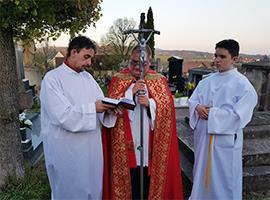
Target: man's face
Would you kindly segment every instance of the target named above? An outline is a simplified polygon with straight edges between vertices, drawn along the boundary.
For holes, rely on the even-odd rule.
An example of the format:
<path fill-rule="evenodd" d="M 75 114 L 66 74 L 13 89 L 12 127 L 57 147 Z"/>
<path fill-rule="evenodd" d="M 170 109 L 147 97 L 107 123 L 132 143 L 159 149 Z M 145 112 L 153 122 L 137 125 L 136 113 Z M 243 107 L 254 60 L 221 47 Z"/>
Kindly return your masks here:
<path fill-rule="evenodd" d="M 214 63 L 217 68 L 218 68 L 219 72 L 223 72 L 228 70 L 231 69 L 232 66 L 237 58 L 236 56 L 234 57 L 232 57 L 228 50 L 223 48 L 216 48 L 215 53 Z"/>
<path fill-rule="evenodd" d="M 140 57 L 140 53 L 138 52 L 134 52 L 133 54 L 132 52 L 130 59 L 129 68 L 131 72 L 132 75 L 136 78 L 140 78 L 140 69 L 139 65 Z M 146 56 L 146 62 L 144 67 L 145 73 L 148 71 L 150 64 L 149 58 L 150 57 Z"/>
<path fill-rule="evenodd" d="M 75 67 L 82 70 L 91 65 L 93 59 L 95 55 L 95 53 L 94 49 L 91 48 L 89 49 L 84 48 L 79 51 L 81 52 L 77 52 L 76 48 L 71 51 L 71 58 L 73 59 Z"/>

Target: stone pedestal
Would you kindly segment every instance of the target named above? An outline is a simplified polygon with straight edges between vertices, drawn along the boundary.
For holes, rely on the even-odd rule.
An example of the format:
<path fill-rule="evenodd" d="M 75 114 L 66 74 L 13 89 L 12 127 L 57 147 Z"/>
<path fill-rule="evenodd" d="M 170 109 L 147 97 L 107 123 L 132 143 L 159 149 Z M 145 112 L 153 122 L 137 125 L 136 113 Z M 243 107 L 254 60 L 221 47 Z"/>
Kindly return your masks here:
<path fill-rule="evenodd" d="M 40 134 L 41 129 L 40 118 L 40 114 L 38 113 L 27 113 L 26 111 L 26 118 L 32 121 L 33 125 L 31 126 L 31 130 L 29 129 L 26 130 L 26 141 L 22 141 L 22 146 L 24 147 L 22 150 L 25 160 L 32 166 L 34 166 L 39 160 L 43 158 L 43 149 L 41 133 Z M 31 141 L 27 141 L 28 138 Z"/>
<path fill-rule="evenodd" d="M 187 100 L 188 102 L 188 97 L 181 97 L 177 98 L 174 98 L 174 104 L 175 108 L 187 108 L 188 107 L 188 103 Z"/>
<path fill-rule="evenodd" d="M 256 107 L 257 110 L 262 111 L 270 111 L 270 64 L 269 60 L 265 60 L 265 61 L 243 64 L 242 66 L 242 70 L 243 70 L 246 77 L 248 78 L 255 88 L 258 95 L 258 103 Z"/>
<path fill-rule="evenodd" d="M 26 130 L 26 128 L 20 128 L 21 140 L 21 150 L 22 148 L 23 155 L 25 159 L 30 159 L 32 156 L 33 152 L 33 148 L 32 143 L 31 136 L 28 136 Z"/>
<path fill-rule="evenodd" d="M 32 148 L 32 141 L 29 139 L 25 139 L 27 140 L 23 140 L 21 141 L 22 147 L 23 152 L 25 149 L 27 151 L 31 146 Z"/>
<path fill-rule="evenodd" d="M 19 104 L 20 110 L 28 109 L 32 107 L 33 103 L 33 93 L 31 88 L 30 90 L 29 81 L 30 80 L 25 79 L 21 79 L 23 80 L 19 81 Z"/>
<path fill-rule="evenodd" d="M 26 128 L 20 128 L 21 141 L 22 140 L 23 141 L 27 139 Z"/>

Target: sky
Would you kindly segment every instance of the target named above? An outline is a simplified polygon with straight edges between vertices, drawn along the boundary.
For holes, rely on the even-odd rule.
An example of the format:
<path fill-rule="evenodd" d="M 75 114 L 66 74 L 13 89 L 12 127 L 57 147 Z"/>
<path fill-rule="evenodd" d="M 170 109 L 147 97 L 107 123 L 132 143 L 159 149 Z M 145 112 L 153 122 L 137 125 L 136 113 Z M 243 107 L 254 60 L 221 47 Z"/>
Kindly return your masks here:
<path fill-rule="evenodd" d="M 146 14 L 150 5 L 153 11 L 155 29 L 161 31 L 160 35 L 155 36 L 156 48 L 171 50 L 190 50 L 210 52 L 214 52 L 214 46 L 218 41 L 231 38 L 237 40 L 240 44 L 240 52 L 248 54 L 270 54 L 270 0 L 105 0 L 101 3 L 102 17 L 96 23 L 96 28 L 92 27 L 88 28 L 88 31 L 84 34 L 99 43 L 102 36 L 106 34 L 115 20 L 119 18 L 123 18 L 134 19 L 139 26 L 140 17 L 140 13 L 145 12 Z M 61 46 L 67 46 L 69 39 L 68 34 L 62 34 L 60 38 L 52 43 L 52 45 Z"/>

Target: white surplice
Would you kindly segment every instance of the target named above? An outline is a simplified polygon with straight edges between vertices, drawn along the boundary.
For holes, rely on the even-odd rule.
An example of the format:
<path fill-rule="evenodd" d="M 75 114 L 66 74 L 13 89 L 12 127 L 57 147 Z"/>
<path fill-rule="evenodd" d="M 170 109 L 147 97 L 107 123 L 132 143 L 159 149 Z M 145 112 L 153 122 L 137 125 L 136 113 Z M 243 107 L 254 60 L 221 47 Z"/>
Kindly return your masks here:
<path fill-rule="evenodd" d="M 42 82 L 41 93 L 41 131 L 43 138 L 44 152 L 47 171 L 52 192 L 52 199 L 75 200 L 101 199 L 102 193 L 103 159 L 100 122 L 109 127 L 114 126 L 117 117 L 104 115 L 104 113 L 96 113 L 95 101 L 104 97 L 101 89 L 91 75 L 85 71 L 78 73 L 67 66 L 63 63 L 61 66 L 47 73 Z"/>
<path fill-rule="evenodd" d="M 144 153 L 144 161 L 143 166 L 148 166 L 148 157 L 149 151 L 148 153 L 149 141 L 149 128 L 151 128 L 151 130 L 154 130 L 154 126 L 156 114 L 156 104 L 154 100 L 155 99 L 149 98 L 149 102 L 150 116 L 147 115 L 147 112 L 145 107 L 143 107 L 143 133 L 144 139 L 143 137 Z M 133 141 L 134 145 L 134 149 L 136 158 L 137 166 L 141 165 L 140 164 L 140 151 L 137 149 L 140 145 L 140 104 L 138 103 L 138 99 L 136 95 L 135 99 L 136 105 L 134 111 L 130 110 L 128 112 L 130 123 Z M 127 90 L 125 93 L 125 97 L 131 99 L 133 99 L 132 90 L 135 84 L 133 83 Z M 148 92 L 147 88 L 145 88 L 146 92 L 147 97 L 148 96 Z"/>
<path fill-rule="evenodd" d="M 249 80 L 235 69 L 230 70 L 222 73 L 218 72 L 213 74 L 199 82 L 189 101 L 190 119 L 190 125 L 194 132 L 194 146 L 195 160 L 193 172 L 193 186 L 190 200 L 238 200 L 242 199 L 242 159 L 243 137 L 243 129 L 252 118 L 253 110 L 257 102 L 257 94 Z M 211 107 L 209 112 L 208 121 L 199 117 L 195 109 L 198 104 L 209 106 Z M 206 168 L 207 168 L 210 134 L 213 134 L 213 141 L 210 156 L 210 166 L 209 185 L 207 190 L 206 186 Z"/>

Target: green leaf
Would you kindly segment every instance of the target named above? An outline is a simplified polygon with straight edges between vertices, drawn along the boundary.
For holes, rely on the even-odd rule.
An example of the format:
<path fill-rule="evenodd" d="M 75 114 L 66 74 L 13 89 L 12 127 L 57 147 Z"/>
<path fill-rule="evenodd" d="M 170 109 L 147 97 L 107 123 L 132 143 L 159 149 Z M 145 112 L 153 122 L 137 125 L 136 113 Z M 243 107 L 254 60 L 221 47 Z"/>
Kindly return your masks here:
<path fill-rule="evenodd" d="M 2 28 L 6 28 L 5 29 L 9 27 L 9 23 L 5 22 L 5 24 L 4 22 L 2 26 L 4 27 Z"/>
<path fill-rule="evenodd" d="M 20 4 L 20 0 L 15 0 L 15 4 L 18 6 Z"/>
<path fill-rule="evenodd" d="M 99 19 L 101 15 L 100 5 L 101 1 L 99 0 L 81 0 L 80 6 L 76 6 L 76 1 L 56 0 L 0 0 L 0 19 L 5 19 L 0 22 L 0 29 L 3 28 L 13 27 L 13 34 L 14 38 L 21 39 L 42 39 L 44 35 L 48 34 L 50 37 L 54 31 L 54 33 L 59 33 L 69 31 L 75 34 L 83 30 L 88 26 L 95 23 Z"/>
<path fill-rule="evenodd" d="M 33 16 L 37 16 L 37 10 L 35 8 L 32 12 Z"/>

